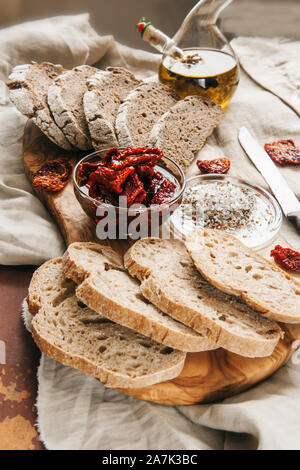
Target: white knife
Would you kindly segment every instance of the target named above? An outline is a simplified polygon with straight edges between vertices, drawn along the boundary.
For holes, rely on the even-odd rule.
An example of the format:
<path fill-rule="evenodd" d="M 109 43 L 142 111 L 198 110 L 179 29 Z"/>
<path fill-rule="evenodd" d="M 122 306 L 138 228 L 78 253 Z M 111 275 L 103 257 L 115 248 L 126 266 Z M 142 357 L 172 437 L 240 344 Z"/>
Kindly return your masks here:
<path fill-rule="evenodd" d="M 251 160 L 262 175 L 268 184 L 279 203 L 287 219 L 294 224 L 299 234 L 300 232 L 300 202 L 290 188 L 278 169 L 269 156 L 249 132 L 246 127 L 242 127 L 239 132 L 238 138 L 241 145 Z"/>

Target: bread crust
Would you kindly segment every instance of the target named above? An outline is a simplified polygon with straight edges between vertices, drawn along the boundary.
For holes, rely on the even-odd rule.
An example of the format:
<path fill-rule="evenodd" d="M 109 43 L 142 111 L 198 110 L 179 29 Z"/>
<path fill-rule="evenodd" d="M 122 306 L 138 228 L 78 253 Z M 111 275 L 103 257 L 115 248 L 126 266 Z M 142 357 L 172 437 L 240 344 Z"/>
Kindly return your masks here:
<path fill-rule="evenodd" d="M 145 82 L 130 92 L 124 102 L 120 106 L 116 119 L 116 132 L 119 143 L 120 146 L 124 147 L 131 146 L 136 147 L 145 146 L 149 146 L 149 137 L 148 133 L 144 134 L 140 134 L 139 142 L 131 134 L 128 123 L 130 119 L 129 115 L 131 106 L 135 105 L 143 94 L 144 93 L 148 93 L 153 94 L 152 99 L 156 99 L 160 92 L 161 96 L 161 100 L 163 103 L 163 98 L 168 100 L 168 106 L 164 106 L 157 109 L 157 113 L 153 117 L 152 127 L 162 114 L 178 101 L 179 97 L 172 91 L 163 85 L 157 82 Z M 143 120 L 143 113 L 141 113 L 140 104 L 136 111 L 135 116 L 139 122 Z M 148 110 L 147 106 L 145 108 L 145 114 Z M 149 135 L 151 130 L 149 129 Z"/>
<path fill-rule="evenodd" d="M 164 286 L 157 277 L 155 268 L 151 269 L 146 262 L 141 261 L 137 251 L 140 243 L 147 243 L 147 238 L 134 244 L 125 254 L 124 259 L 124 263 L 130 274 L 136 277 L 142 281 L 141 290 L 145 297 L 163 311 L 176 319 L 207 336 L 219 346 L 230 351 L 246 357 L 263 357 L 271 355 L 283 333 L 277 324 L 270 321 L 270 334 L 261 337 L 255 336 L 240 335 L 231 329 L 223 327 L 220 323 L 209 317 L 206 313 L 180 302 L 174 300 L 170 295 L 166 293 Z M 172 250 L 176 250 L 176 244 L 178 244 L 179 249 L 184 246 L 181 242 L 173 240 Z M 150 244 L 152 240 L 160 243 L 160 239 L 148 239 Z M 228 313 L 226 310 L 226 302 L 224 298 L 224 312 Z M 262 322 L 267 322 L 263 318 Z M 160 270 L 160 266 L 156 269 Z"/>
<path fill-rule="evenodd" d="M 178 376 L 181 372 L 183 368 L 185 360 L 184 354 L 179 362 L 172 365 L 167 369 L 150 374 L 138 377 L 130 377 L 96 364 L 84 357 L 79 355 L 69 355 L 56 345 L 49 342 L 39 334 L 41 333 L 37 331 L 33 320 L 31 330 L 34 341 L 42 352 L 53 359 L 66 366 L 72 367 L 99 380 L 108 387 L 115 388 L 140 388 L 144 387 L 172 379 Z"/>
<path fill-rule="evenodd" d="M 142 81 L 135 77 L 132 73 L 120 67 L 109 67 L 104 71 L 99 71 L 87 81 L 88 89 L 83 97 L 84 110 L 94 149 L 98 148 L 118 146 L 118 142 L 115 131 L 115 121 L 118 108 L 132 89 L 133 89 Z M 108 90 L 105 94 L 103 89 Z"/>
<path fill-rule="evenodd" d="M 84 132 L 80 126 L 78 121 L 72 110 L 68 108 L 68 106 L 63 97 L 63 93 L 64 87 L 70 78 L 77 76 L 82 72 L 87 71 L 92 75 L 97 69 L 84 65 L 65 72 L 55 80 L 54 84 L 48 88 L 48 104 L 52 113 L 56 123 L 73 146 L 82 150 L 91 150 L 92 144 L 88 132 Z M 77 108 L 81 110 L 83 115 L 83 95 L 81 101 L 77 103 Z M 86 123 L 83 124 L 87 127 Z"/>
<path fill-rule="evenodd" d="M 32 86 L 27 82 L 27 75 L 30 71 L 30 67 L 41 67 L 49 65 L 53 66 L 53 64 L 44 63 L 40 65 L 33 62 L 32 64 L 27 64 L 16 66 L 11 73 L 7 82 L 7 85 L 9 89 L 9 95 L 11 100 L 16 107 L 22 114 L 27 116 L 33 120 L 33 121 L 50 140 L 60 147 L 66 150 L 70 150 L 72 147 L 70 143 L 66 138 L 60 128 L 56 124 L 49 110 L 47 102 L 42 100 L 41 96 L 39 96 L 37 90 L 33 90 Z M 57 73 L 61 73 L 65 70 L 61 66 L 56 65 Z"/>
<path fill-rule="evenodd" d="M 179 101 L 156 122 L 151 131 L 149 138 L 149 146 L 156 147 L 164 151 L 165 156 L 169 157 L 185 169 L 192 163 L 197 153 L 204 145 L 207 139 L 211 134 L 224 114 L 221 107 L 199 96 L 189 96 Z M 182 140 L 182 133 L 183 125 L 187 126 L 188 120 L 193 121 L 193 135 L 191 131 L 186 133 L 187 141 Z M 178 145 L 183 144 L 181 151 L 177 148 L 173 148 L 174 142 Z M 195 113 L 199 113 L 199 119 L 196 120 Z"/>
<path fill-rule="evenodd" d="M 202 234 L 205 232 L 214 236 L 219 235 L 225 240 L 232 240 L 236 247 L 251 255 L 253 260 L 258 260 L 267 266 L 271 267 L 273 272 L 275 272 L 282 278 L 287 280 L 298 289 L 300 293 L 300 283 L 273 263 L 266 259 L 258 253 L 242 244 L 237 238 L 230 234 L 223 232 L 217 232 L 211 229 L 202 230 L 200 229 L 191 233 L 187 238 L 185 243 L 189 254 L 195 265 L 201 274 L 207 281 L 218 289 L 226 293 L 240 298 L 248 305 L 255 310 L 261 312 L 265 317 L 279 322 L 295 324 L 300 323 L 300 294 L 293 296 L 295 304 L 298 308 L 298 312 L 291 314 L 288 310 L 284 310 L 284 301 L 282 300 L 275 306 L 270 307 L 267 303 L 263 302 L 262 296 L 258 293 L 254 291 L 250 292 L 239 288 L 234 282 L 234 270 L 232 269 L 231 283 L 228 278 L 224 279 L 217 278 L 210 274 L 208 268 L 210 261 L 209 257 L 206 257 L 205 264 L 199 254 L 199 250 L 203 253 L 205 248 Z M 274 290 L 269 288 L 270 298 L 274 295 Z M 249 257 L 249 264 L 252 262 Z"/>
<path fill-rule="evenodd" d="M 96 280 L 97 274 L 90 271 L 77 260 L 74 248 L 80 246 L 84 248 L 95 249 L 112 259 L 114 257 L 119 270 L 124 269 L 121 259 L 110 248 L 102 247 L 93 243 L 74 243 L 70 245 L 63 258 L 63 268 L 66 276 L 70 278 L 79 285 L 76 290 L 76 294 L 79 299 L 90 308 L 109 319 L 115 322 L 132 329 L 158 342 L 170 347 L 186 352 L 196 352 L 216 349 L 216 343 L 210 338 L 187 328 L 181 324 L 169 319 L 169 325 L 162 321 L 163 313 L 155 310 L 156 317 L 149 316 L 137 306 L 131 306 L 129 302 L 126 307 L 116 299 L 111 297 L 104 289 L 100 290 Z M 139 286 L 135 289 L 139 292 Z"/>
<path fill-rule="evenodd" d="M 182 352 L 172 350 L 164 352 L 163 347 L 149 339 L 119 325 L 110 322 L 86 307 L 78 304 L 78 300 L 75 295 L 75 285 L 70 281 L 66 281 L 62 269 L 62 259 L 58 258 L 46 262 L 35 271 L 29 287 L 28 298 L 28 306 L 31 312 L 35 315 L 31 325 L 32 336 L 42 352 L 61 363 L 75 368 L 98 379 L 108 387 L 121 388 L 138 388 L 148 386 L 158 382 L 172 379 L 179 375 L 184 365 L 186 355 Z M 135 358 L 142 363 L 150 353 L 151 360 L 155 359 L 155 366 L 151 361 L 142 366 L 135 366 L 131 363 Z M 100 357 L 104 343 L 108 349 L 108 355 Z M 121 357 L 119 361 L 112 359 L 110 355 L 119 352 Z M 93 343 L 92 350 L 87 349 L 89 338 Z M 135 355 L 130 356 L 131 349 L 135 351 Z M 128 345 L 119 350 L 125 343 Z"/>

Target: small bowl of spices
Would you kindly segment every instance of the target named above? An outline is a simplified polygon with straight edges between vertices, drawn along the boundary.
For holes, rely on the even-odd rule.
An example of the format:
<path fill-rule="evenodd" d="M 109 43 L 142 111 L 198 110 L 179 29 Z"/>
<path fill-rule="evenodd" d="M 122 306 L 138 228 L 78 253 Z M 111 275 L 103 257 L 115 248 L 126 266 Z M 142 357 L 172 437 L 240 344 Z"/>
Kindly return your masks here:
<path fill-rule="evenodd" d="M 199 226 L 222 230 L 233 234 L 249 247 L 258 249 L 268 245 L 275 238 L 282 224 L 282 212 L 277 202 L 271 194 L 262 188 L 251 184 L 241 179 L 224 175 L 200 175 L 187 180 L 186 189 L 181 205 L 170 218 L 171 225 L 176 233 L 183 238 L 193 230 Z"/>

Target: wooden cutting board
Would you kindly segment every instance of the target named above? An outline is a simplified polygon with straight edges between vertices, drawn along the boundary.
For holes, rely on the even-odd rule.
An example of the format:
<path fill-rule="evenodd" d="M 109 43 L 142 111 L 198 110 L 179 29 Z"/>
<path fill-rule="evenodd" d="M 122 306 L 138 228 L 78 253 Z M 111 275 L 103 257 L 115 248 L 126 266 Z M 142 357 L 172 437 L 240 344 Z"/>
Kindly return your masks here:
<path fill-rule="evenodd" d="M 121 392 L 142 399 L 162 404 L 179 405 L 211 402 L 232 396 L 251 387 L 268 377 L 285 364 L 294 352 L 293 343 L 300 338 L 300 326 L 286 328 L 285 338 L 279 342 L 272 356 L 265 358 L 250 359 L 242 357 L 222 349 L 210 352 L 188 353 L 183 371 L 176 379 L 140 389 L 122 389 Z M 37 195 L 46 206 L 54 218 L 64 238 L 67 245 L 75 241 L 94 241 L 102 244 L 95 236 L 95 225 L 83 211 L 74 194 L 72 180 L 60 193 L 51 193 L 41 190 L 36 191 Z M 23 154 L 25 171 L 30 181 L 32 181 L 32 175 L 37 170 L 48 160 L 64 157 L 68 158 L 75 164 L 84 154 L 61 150 L 50 142 L 32 122 L 28 121 L 24 131 L 23 148 Z M 122 255 L 131 244 L 127 241 L 113 241 L 108 243 Z M 278 242 L 283 239 L 279 237 Z"/>

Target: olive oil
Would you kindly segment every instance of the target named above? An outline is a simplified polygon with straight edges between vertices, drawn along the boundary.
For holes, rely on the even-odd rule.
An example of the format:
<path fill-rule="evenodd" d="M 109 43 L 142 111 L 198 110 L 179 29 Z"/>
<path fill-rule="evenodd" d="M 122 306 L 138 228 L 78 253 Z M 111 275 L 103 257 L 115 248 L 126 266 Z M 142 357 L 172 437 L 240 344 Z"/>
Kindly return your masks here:
<path fill-rule="evenodd" d="M 186 59 L 172 57 L 169 55 L 163 57 L 159 71 L 159 78 L 161 82 L 176 92 L 182 99 L 189 95 L 200 95 L 224 107 L 231 98 L 239 82 L 239 68 L 236 59 L 230 54 L 219 50 L 211 49 L 194 48 L 192 49 L 183 49 L 187 57 Z"/>

